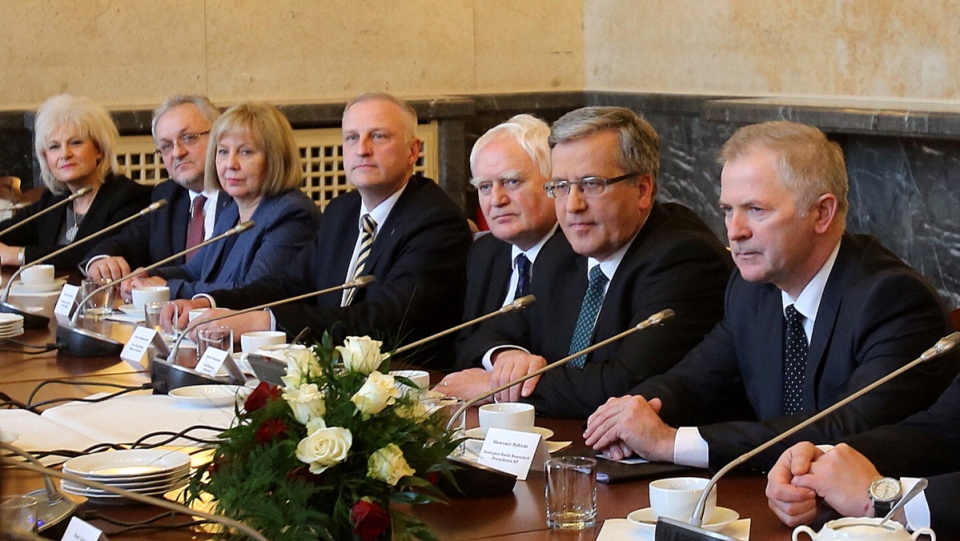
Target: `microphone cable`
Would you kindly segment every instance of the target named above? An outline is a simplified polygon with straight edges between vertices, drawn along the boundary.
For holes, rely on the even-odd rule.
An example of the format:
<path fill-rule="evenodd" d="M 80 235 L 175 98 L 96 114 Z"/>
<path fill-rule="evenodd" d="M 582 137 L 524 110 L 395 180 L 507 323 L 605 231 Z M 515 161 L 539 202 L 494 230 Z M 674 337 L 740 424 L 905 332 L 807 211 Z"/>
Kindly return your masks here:
<path fill-rule="evenodd" d="M 56 343 L 49 343 L 42 345 L 35 345 L 26 343 L 12 338 L 4 339 L 0 343 L 6 344 L 8 343 L 20 346 L 21 349 L 17 349 L 4 347 L 0 347 L 0 352 L 19 353 L 25 355 L 37 355 L 61 349 L 61 345 Z M 36 349 L 39 351 L 24 351 L 27 349 Z"/>
<path fill-rule="evenodd" d="M 153 386 L 149 383 L 145 383 L 138 386 L 130 386 L 104 382 L 77 381 L 71 380 L 52 379 L 43 381 L 33 389 L 26 402 L 27 409 L 36 413 L 37 408 L 53 404 L 73 401 L 78 402 L 95 403 L 104 401 L 117 396 L 140 390 L 151 390 Z M 57 398 L 35 403 L 33 401 L 38 391 L 48 384 L 59 384 L 77 386 L 96 386 L 122 389 L 115 393 L 96 398 Z"/>

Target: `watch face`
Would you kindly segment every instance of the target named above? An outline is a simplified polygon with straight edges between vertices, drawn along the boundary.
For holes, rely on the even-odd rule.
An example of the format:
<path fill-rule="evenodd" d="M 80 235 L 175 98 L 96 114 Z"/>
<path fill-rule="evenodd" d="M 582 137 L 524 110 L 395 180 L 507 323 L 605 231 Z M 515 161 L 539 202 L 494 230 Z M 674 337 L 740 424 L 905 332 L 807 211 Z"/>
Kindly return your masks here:
<path fill-rule="evenodd" d="M 884 478 L 876 481 L 872 484 L 870 491 L 872 496 L 876 499 L 881 501 L 885 501 L 893 499 L 899 496 L 900 490 L 900 485 L 899 480 L 888 478 Z"/>

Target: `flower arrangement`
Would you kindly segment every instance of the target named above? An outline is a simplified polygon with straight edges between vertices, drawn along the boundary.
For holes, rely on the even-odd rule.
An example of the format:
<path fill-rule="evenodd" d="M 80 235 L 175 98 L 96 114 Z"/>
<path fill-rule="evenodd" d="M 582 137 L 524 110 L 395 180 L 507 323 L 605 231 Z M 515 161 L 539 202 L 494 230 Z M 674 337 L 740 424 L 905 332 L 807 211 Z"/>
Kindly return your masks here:
<path fill-rule="evenodd" d="M 450 468 L 444 460 L 459 443 L 446 429 L 444 412 L 429 414 L 414 392 L 403 396 L 389 372 L 389 354 L 380 353 L 381 342 L 365 337 L 347 337 L 343 346 L 333 347 L 327 335 L 312 349 L 292 350 L 287 353 L 287 369 L 280 388 L 262 383 L 247 397 L 236 424 L 223 434 L 210 463 L 192 476 L 186 495 L 187 503 L 210 500 L 217 511 L 252 526 L 272 540 L 378 540 L 437 539 L 420 520 L 391 508 L 390 503 L 421 504 L 444 499 L 434 483 Z M 396 378 L 411 386 L 410 380 Z"/>

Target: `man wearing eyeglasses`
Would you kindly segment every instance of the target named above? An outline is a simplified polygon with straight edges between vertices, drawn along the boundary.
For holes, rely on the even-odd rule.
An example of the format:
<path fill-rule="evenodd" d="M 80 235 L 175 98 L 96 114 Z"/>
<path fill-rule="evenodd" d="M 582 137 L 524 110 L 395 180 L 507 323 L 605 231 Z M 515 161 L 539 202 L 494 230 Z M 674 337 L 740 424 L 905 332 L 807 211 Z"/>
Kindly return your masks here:
<path fill-rule="evenodd" d="M 530 286 L 538 302 L 522 312 L 496 318 L 479 330 L 483 346 L 465 354 L 492 363 L 492 372 L 487 389 L 501 385 L 623 331 L 664 309 L 673 309 L 678 316 L 663 328 L 648 330 L 602 348 L 499 394 L 498 401 L 522 400 L 534 404 L 539 415 L 584 418 L 609 397 L 626 393 L 635 383 L 669 368 L 703 337 L 721 317 L 723 291 L 731 265 L 728 255 L 714 233 L 692 212 L 681 205 L 655 202 L 656 180 L 659 169 L 659 139 L 653 127 L 627 108 L 589 107 L 567 113 L 553 125 L 549 141 L 551 146 L 552 180 L 545 185 L 546 194 L 554 199 L 556 213 L 565 238 L 562 248 L 539 254 L 537 277 Z M 468 377 L 466 371 L 447 376 L 439 390 L 460 386 L 459 379 Z"/>
<path fill-rule="evenodd" d="M 168 98 L 153 114 L 152 131 L 157 147 L 157 154 L 161 157 L 170 180 L 159 184 L 153 189 L 152 200 L 167 200 L 166 206 L 126 226 L 120 233 L 97 244 L 88 253 L 87 262 L 82 265 L 89 277 L 117 279 L 134 269 L 148 265 L 202 242 L 212 235 L 216 216 L 227 204 L 234 204 L 229 197 L 218 197 L 219 190 L 204 191 L 205 156 L 210 129 L 220 112 L 206 97 L 179 95 Z M 185 263 L 183 257 L 170 265 Z"/>

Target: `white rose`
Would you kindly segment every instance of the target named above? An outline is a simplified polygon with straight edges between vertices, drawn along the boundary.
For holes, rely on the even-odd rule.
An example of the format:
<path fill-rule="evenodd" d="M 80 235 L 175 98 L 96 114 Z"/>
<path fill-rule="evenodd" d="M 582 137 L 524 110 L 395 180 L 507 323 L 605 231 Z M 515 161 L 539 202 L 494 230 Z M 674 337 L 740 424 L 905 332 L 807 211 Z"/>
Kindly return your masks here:
<path fill-rule="evenodd" d="M 361 387 L 350 399 L 361 413 L 369 415 L 374 415 L 380 412 L 389 405 L 394 404 L 400 395 L 400 391 L 395 387 L 393 376 L 379 372 L 371 372 Z"/>
<path fill-rule="evenodd" d="M 326 411 L 324 396 L 316 384 L 303 384 L 296 388 L 292 389 L 288 388 L 283 392 L 282 397 L 288 404 L 291 408 L 296 419 L 302 424 L 307 424 L 311 419 L 325 415 Z"/>
<path fill-rule="evenodd" d="M 297 446 L 296 453 L 297 459 L 309 465 L 309 472 L 316 474 L 321 473 L 330 467 L 344 461 L 352 444 L 352 434 L 348 429 L 337 427 L 332 428 L 320 428 L 300 441 Z"/>
<path fill-rule="evenodd" d="M 410 467 L 405 459 L 401 450 L 396 444 L 391 443 L 373 453 L 368 460 L 368 476 L 375 479 L 383 481 L 391 486 L 395 486 L 402 477 L 416 474 L 414 469 Z"/>
<path fill-rule="evenodd" d="M 306 348 L 302 349 L 292 349 L 285 351 L 284 357 L 287 364 L 286 375 L 280 378 L 287 389 L 294 389 L 300 386 L 307 376 L 318 376 L 321 370 L 318 360 L 312 349 Z"/>
<path fill-rule="evenodd" d="M 382 345 L 381 341 L 373 340 L 367 336 L 361 337 L 347 337 L 344 342 L 344 346 L 337 346 L 336 348 L 340 355 L 347 370 L 364 374 L 369 374 L 377 369 L 381 364 L 389 355 L 381 353 L 380 349 Z"/>

